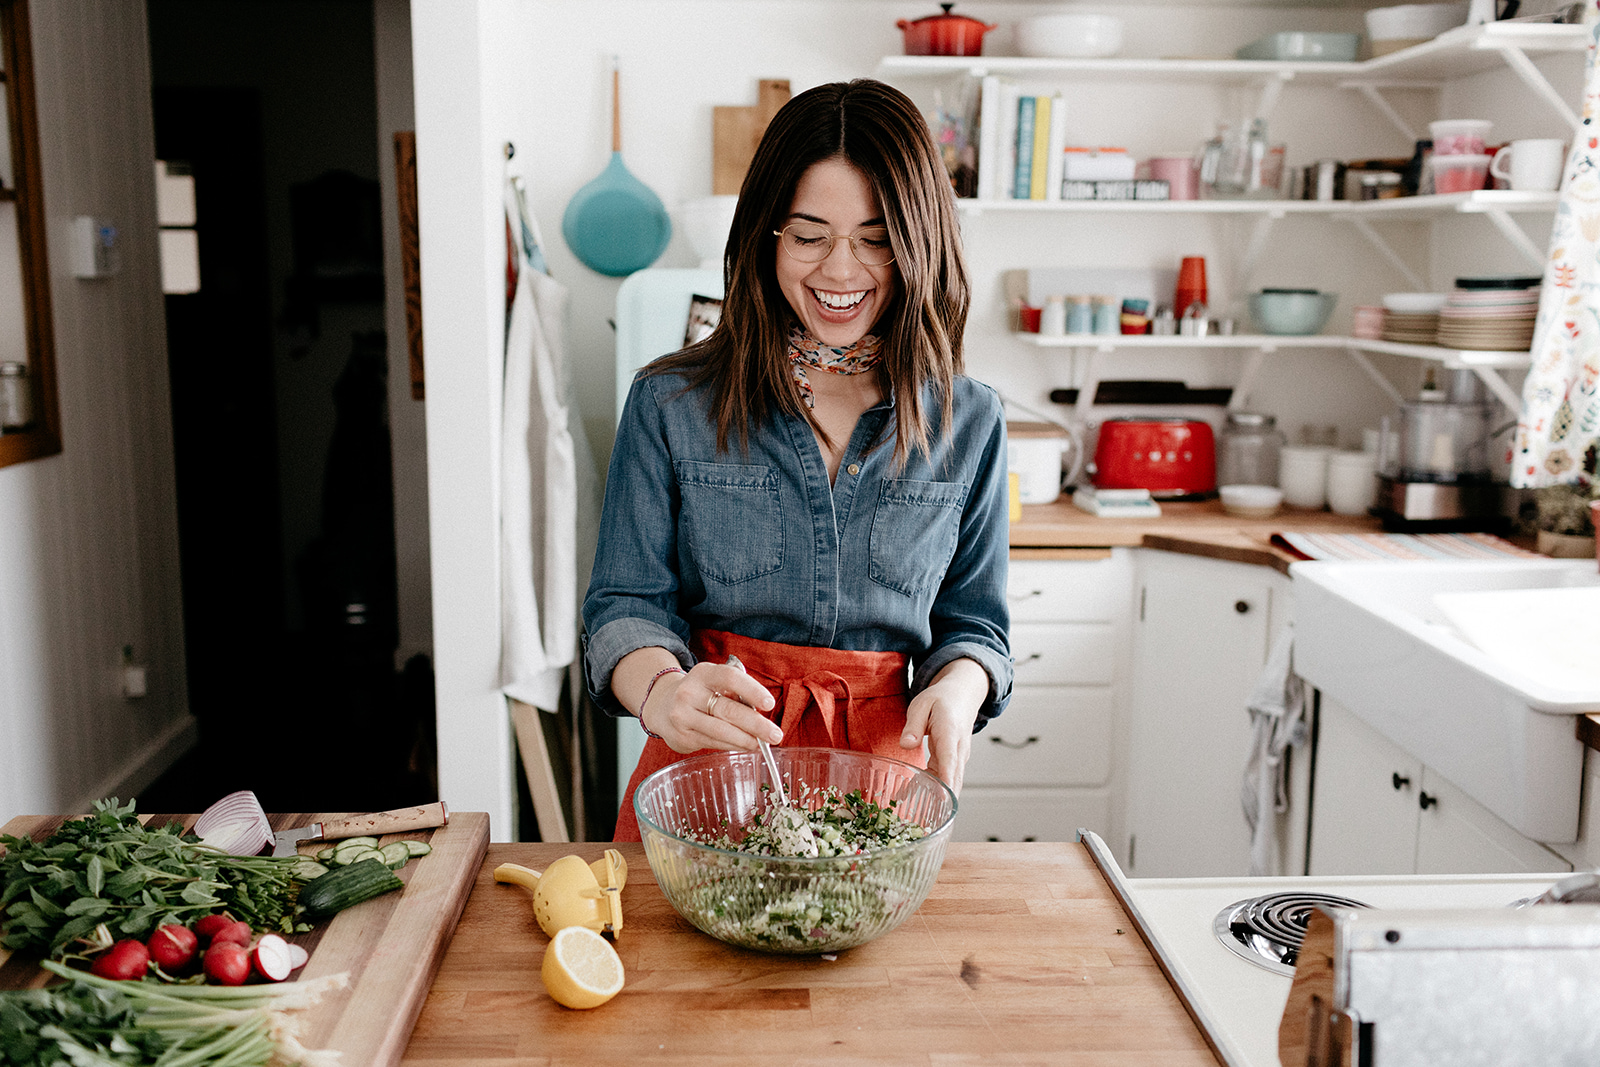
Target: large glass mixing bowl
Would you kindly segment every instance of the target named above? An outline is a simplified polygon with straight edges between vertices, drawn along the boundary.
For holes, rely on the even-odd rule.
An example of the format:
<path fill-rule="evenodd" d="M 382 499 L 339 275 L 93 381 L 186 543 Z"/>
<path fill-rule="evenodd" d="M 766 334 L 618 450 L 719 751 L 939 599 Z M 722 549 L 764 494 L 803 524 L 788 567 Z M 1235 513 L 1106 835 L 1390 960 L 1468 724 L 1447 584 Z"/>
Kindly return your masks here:
<path fill-rule="evenodd" d="M 813 954 L 853 948 L 895 929 L 919 908 L 938 876 L 958 805 L 952 791 L 934 775 L 901 761 L 858 752 L 819 748 L 778 748 L 773 751 L 794 803 L 803 807 L 801 786 L 835 787 L 844 795 L 857 790 L 879 806 L 895 801 L 894 814 L 929 831 L 920 840 L 867 855 L 803 857 L 768 857 L 711 847 L 684 835 L 714 837 L 726 832 L 736 840 L 766 804 L 764 764 L 754 752 L 714 752 L 690 757 L 648 776 L 637 788 L 634 801 L 648 862 L 665 896 L 685 919 L 707 934 L 733 945 L 772 953 Z"/>

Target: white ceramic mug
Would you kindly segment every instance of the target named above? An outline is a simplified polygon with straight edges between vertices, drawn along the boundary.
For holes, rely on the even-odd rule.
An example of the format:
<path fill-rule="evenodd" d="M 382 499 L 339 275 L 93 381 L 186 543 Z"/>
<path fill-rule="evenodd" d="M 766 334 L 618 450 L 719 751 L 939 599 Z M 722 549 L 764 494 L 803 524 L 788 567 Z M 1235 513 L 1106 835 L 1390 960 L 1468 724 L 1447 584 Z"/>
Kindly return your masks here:
<path fill-rule="evenodd" d="M 1491 176 L 1509 181 L 1511 189 L 1522 191 L 1554 191 L 1559 187 L 1564 161 L 1564 142 L 1559 139 L 1526 139 L 1514 141 L 1496 153 L 1490 168 Z"/>
<path fill-rule="evenodd" d="M 1279 484 L 1284 494 L 1284 503 L 1293 507 L 1321 509 L 1327 502 L 1328 459 L 1332 449 L 1327 446 L 1286 446 L 1280 451 Z"/>
<path fill-rule="evenodd" d="M 1374 504 L 1376 485 L 1375 474 L 1376 452 L 1355 452 L 1334 452 L 1328 458 L 1327 483 L 1327 500 L 1330 510 L 1340 515 L 1365 515 Z"/>

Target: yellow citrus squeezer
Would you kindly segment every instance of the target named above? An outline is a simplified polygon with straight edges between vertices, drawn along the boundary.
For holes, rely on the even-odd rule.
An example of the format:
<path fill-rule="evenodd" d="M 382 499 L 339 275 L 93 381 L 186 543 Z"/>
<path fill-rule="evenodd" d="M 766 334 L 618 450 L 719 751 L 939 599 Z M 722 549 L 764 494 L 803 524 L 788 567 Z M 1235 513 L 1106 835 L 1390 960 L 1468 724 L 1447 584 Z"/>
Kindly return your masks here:
<path fill-rule="evenodd" d="M 569 855 L 553 861 L 542 873 L 511 863 L 500 864 L 494 871 L 495 882 L 520 885 L 531 892 L 535 919 L 547 936 L 553 937 L 559 930 L 571 926 L 582 926 L 614 938 L 619 934 L 623 924 L 620 895 L 627 879 L 627 862 L 618 850 L 607 848 L 601 859 L 589 863 L 576 855 Z"/>

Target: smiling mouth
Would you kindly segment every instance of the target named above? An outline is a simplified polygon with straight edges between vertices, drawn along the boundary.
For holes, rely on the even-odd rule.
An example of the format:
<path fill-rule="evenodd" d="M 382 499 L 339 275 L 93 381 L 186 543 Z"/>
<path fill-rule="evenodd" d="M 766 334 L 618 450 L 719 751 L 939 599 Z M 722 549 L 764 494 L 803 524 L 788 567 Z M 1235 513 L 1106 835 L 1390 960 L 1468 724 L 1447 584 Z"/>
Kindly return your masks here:
<path fill-rule="evenodd" d="M 861 303 L 867 295 L 867 291 L 859 291 L 851 293 L 831 293 L 812 289 L 813 295 L 826 309 L 837 311 L 844 311 L 852 309 Z"/>

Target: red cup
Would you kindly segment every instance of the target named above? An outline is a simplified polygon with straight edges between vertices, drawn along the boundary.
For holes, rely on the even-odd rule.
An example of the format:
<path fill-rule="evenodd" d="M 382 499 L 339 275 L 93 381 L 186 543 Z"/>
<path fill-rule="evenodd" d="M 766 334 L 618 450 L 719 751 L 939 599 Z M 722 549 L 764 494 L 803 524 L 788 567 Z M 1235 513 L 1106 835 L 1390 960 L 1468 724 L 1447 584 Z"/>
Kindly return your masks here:
<path fill-rule="evenodd" d="M 1176 285 L 1173 312 L 1175 317 L 1182 318 L 1184 313 L 1191 304 L 1197 302 L 1204 304 L 1208 302 L 1204 257 L 1196 256 L 1189 256 L 1182 259 Z"/>
<path fill-rule="evenodd" d="M 1040 329 L 1042 308 L 1023 305 L 1019 308 L 1020 325 L 1023 332 L 1038 333 Z"/>

